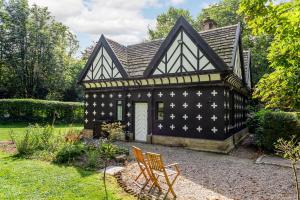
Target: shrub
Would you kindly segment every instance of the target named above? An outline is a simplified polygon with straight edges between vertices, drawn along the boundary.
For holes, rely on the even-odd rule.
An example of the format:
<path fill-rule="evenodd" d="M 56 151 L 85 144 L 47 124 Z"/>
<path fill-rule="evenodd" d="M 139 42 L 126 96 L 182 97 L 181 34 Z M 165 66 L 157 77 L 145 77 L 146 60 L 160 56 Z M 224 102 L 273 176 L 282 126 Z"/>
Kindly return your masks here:
<path fill-rule="evenodd" d="M 271 111 L 263 109 L 256 112 L 251 112 L 246 122 L 250 133 L 255 133 L 255 131 L 256 131 L 258 127 L 260 127 L 262 117 L 262 115 L 263 117 L 266 112 L 271 112 Z"/>
<path fill-rule="evenodd" d="M 107 153 L 108 158 L 113 159 L 118 155 L 124 154 L 128 155 L 129 153 L 128 149 L 120 147 L 119 147 L 116 145 L 108 143 L 102 143 L 100 147 L 100 151 L 103 156 L 106 152 Z"/>
<path fill-rule="evenodd" d="M 270 151 L 274 151 L 274 146 L 278 139 L 280 138 L 288 140 L 293 135 L 295 135 L 298 141 L 300 138 L 300 121 L 297 117 L 296 113 L 278 111 L 262 110 L 255 114 L 251 115 L 247 122 L 249 129 L 250 133 L 255 133 L 256 144 L 260 147 L 266 150 Z"/>
<path fill-rule="evenodd" d="M 67 132 L 64 137 L 66 142 L 72 143 L 76 143 L 80 141 L 81 137 L 81 131 L 79 130 L 75 130 L 77 129 L 70 128 Z"/>
<path fill-rule="evenodd" d="M 19 155 L 30 155 L 35 152 L 33 151 L 43 150 L 47 150 L 53 147 L 53 145 L 58 142 L 54 142 L 50 141 L 54 138 L 54 131 L 53 127 L 48 125 L 44 127 L 42 127 L 36 124 L 37 125 L 32 125 L 27 127 L 24 134 L 15 134 L 12 131 L 10 135 L 12 140 L 16 145 L 17 150 Z"/>
<path fill-rule="evenodd" d="M 85 148 L 83 144 L 81 143 L 64 143 L 58 151 L 54 160 L 54 162 L 59 163 L 69 163 L 73 161 L 78 157 L 85 153 Z"/>
<path fill-rule="evenodd" d="M 55 113 L 60 117 L 56 119 L 57 122 L 66 123 L 76 123 L 82 121 L 83 111 L 83 104 L 76 102 L 69 102 L 49 101 L 45 100 L 25 99 L 0 99 L 0 120 L 4 122 L 14 122 L 19 121 L 33 123 L 52 123 L 53 118 Z"/>
<path fill-rule="evenodd" d="M 90 168 L 94 168 L 100 166 L 98 165 L 102 164 L 101 159 L 101 155 L 99 151 L 98 150 L 94 150 L 90 149 L 86 151 L 87 159 L 86 163 L 86 167 Z"/>

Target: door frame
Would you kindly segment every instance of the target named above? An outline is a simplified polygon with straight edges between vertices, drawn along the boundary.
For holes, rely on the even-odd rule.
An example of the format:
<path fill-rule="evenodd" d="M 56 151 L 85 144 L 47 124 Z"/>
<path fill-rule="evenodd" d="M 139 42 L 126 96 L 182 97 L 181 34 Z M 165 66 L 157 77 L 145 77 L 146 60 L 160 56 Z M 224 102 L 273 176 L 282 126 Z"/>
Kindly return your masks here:
<path fill-rule="evenodd" d="M 133 140 L 136 141 L 135 138 L 136 133 L 135 126 L 135 121 L 136 115 L 135 104 L 138 103 L 147 103 L 147 126 L 146 141 L 137 141 L 140 142 L 145 142 L 145 143 L 147 142 L 147 138 L 149 134 L 149 112 L 150 108 L 149 110 L 149 104 L 151 107 L 151 104 L 147 101 L 132 101 L 133 109 L 133 114 L 134 114 L 133 118 L 132 122 L 133 120 Z"/>

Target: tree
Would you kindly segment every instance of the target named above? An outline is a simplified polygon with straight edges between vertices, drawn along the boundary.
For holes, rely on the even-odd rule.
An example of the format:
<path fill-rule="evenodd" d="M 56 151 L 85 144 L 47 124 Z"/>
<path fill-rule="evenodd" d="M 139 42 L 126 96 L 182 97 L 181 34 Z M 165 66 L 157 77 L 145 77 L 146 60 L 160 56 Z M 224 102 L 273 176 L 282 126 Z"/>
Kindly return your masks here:
<path fill-rule="evenodd" d="M 92 42 L 92 44 L 84 49 L 85 50 L 81 51 L 81 59 L 85 61 L 87 61 L 90 56 L 92 53 L 94 49 L 97 44 L 97 42 Z"/>
<path fill-rule="evenodd" d="M 246 17 L 247 23 L 252 30 L 252 34 L 260 36 L 265 34 L 272 35 L 272 41 L 270 46 L 267 50 L 267 58 L 273 71 L 263 77 L 258 83 L 253 96 L 259 99 L 269 108 L 294 109 L 300 109 L 300 54 L 299 56 L 300 48 L 300 1 L 298 0 L 276 4 L 273 4 L 271 0 L 243 0 L 240 9 L 240 13 L 243 13 Z"/>
<path fill-rule="evenodd" d="M 300 159 L 300 144 L 297 140 L 295 136 L 292 136 L 291 140 L 284 140 L 281 138 L 279 139 L 275 145 L 276 151 L 277 149 L 277 154 L 290 161 L 293 171 L 293 173 L 295 181 L 295 187 L 297 195 L 297 200 L 300 200 L 299 186 L 297 172 L 296 165 L 297 163 Z"/>
<path fill-rule="evenodd" d="M 179 9 L 172 7 L 170 7 L 166 13 L 163 13 L 159 15 L 156 19 L 156 28 L 154 29 L 148 29 L 148 34 L 151 40 L 163 38 L 167 36 L 171 29 L 175 24 L 177 20 L 180 16 L 183 16 L 189 23 L 193 24 L 194 22 L 192 17 L 189 11 L 183 9 Z"/>
<path fill-rule="evenodd" d="M 49 12 L 47 8 L 40 7 L 36 5 L 29 7 L 27 0 L 12 0 L 1 2 L 1 13 L 0 18 L 2 29 L 1 42 L 1 66 L 0 71 L 5 73 L 0 79 L 0 88 L 8 88 L 8 90 L 13 92 L 12 96 L 30 98 L 40 98 L 61 99 L 64 91 L 68 85 L 66 82 L 68 72 L 72 67 L 68 66 L 78 48 L 78 42 L 75 35 L 70 32 L 69 28 L 58 22 L 54 18 Z"/>
<path fill-rule="evenodd" d="M 196 22 L 199 25 L 194 28 L 198 28 L 198 30 L 202 30 L 200 24 L 207 18 L 213 19 L 217 24 L 220 27 L 236 24 L 242 21 L 242 17 L 237 13 L 237 11 L 239 7 L 240 0 L 223 0 L 216 4 L 213 4 L 206 8 L 202 9 L 197 17 Z"/>

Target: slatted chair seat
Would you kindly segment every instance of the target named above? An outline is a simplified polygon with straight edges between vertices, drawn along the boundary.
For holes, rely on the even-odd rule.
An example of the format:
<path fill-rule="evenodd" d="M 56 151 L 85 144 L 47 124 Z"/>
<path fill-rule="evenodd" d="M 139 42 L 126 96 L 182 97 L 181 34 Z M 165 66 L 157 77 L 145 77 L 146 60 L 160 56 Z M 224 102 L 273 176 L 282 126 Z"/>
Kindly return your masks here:
<path fill-rule="evenodd" d="M 165 197 L 167 197 L 168 193 L 171 192 L 175 199 L 176 197 L 176 196 L 173 186 L 176 180 L 180 174 L 179 167 L 178 169 L 178 164 L 175 163 L 170 165 L 165 166 L 163 162 L 162 158 L 160 154 L 158 154 L 147 152 L 146 154 L 149 168 L 151 173 L 153 174 L 153 178 L 155 178 L 157 183 L 159 183 L 159 177 L 164 177 L 166 183 L 168 187 Z M 173 170 L 169 169 L 171 168 L 175 169 Z"/>
<path fill-rule="evenodd" d="M 166 172 L 168 176 L 172 176 L 177 174 L 177 172 L 173 170 L 167 169 L 166 168 Z M 153 173 L 156 175 L 160 176 L 164 176 L 164 172 L 153 170 Z"/>
<path fill-rule="evenodd" d="M 140 169 L 140 172 L 134 181 L 137 185 L 143 189 L 147 186 L 149 182 L 153 182 L 152 183 L 151 189 L 153 186 L 157 187 L 161 192 L 161 188 L 158 183 L 154 176 L 151 172 L 147 163 L 147 159 L 143 156 L 145 155 L 140 148 L 133 146 L 132 145 L 133 154 L 137 162 Z M 138 179 L 143 176 L 145 178 L 145 182 L 142 187 L 138 182 Z"/>

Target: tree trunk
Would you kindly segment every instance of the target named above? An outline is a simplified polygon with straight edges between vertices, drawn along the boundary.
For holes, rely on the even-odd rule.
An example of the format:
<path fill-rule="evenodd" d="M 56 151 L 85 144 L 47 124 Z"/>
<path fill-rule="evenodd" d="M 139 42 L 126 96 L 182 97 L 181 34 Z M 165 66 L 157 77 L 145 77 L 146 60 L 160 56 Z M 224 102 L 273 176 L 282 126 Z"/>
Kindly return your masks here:
<path fill-rule="evenodd" d="M 107 154 L 105 157 L 104 167 L 104 171 L 103 180 L 105 192 L 106 200 L 108 200 L 108 195 L 106 183 L 106 175 L 107 161 Z"/>
<path fill-rule="evenodd" d="M 297 200 L 300 200 L 299 188 L 297 174 L 296 163 L 292 163 L 292 166 L 294 174 L 296 187 L 297 196 Z"/>

